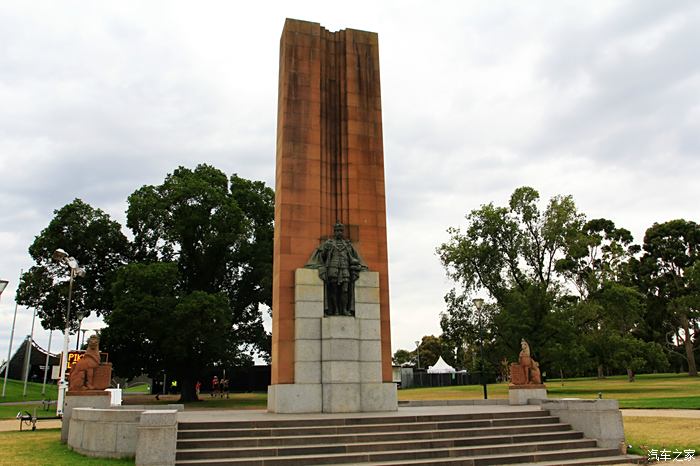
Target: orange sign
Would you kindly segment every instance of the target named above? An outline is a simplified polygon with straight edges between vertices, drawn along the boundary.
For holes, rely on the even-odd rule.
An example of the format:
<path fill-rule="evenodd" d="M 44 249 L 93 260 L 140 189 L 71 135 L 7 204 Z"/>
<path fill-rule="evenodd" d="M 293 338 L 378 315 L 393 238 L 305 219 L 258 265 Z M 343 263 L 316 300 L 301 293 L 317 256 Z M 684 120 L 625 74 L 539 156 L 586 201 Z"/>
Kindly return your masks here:
<path fill-rule="evenodd" d="M 70 373 L 71 368 L 83 357 L 86 351 L 84 350 L 76 350 L 68 352 L 67 364 L 66 373 L 66 380 Z M 101 358 L 100 358 L 103 362 L 108 360 L 108 353 L 101 352 L 100 354 Z"/>

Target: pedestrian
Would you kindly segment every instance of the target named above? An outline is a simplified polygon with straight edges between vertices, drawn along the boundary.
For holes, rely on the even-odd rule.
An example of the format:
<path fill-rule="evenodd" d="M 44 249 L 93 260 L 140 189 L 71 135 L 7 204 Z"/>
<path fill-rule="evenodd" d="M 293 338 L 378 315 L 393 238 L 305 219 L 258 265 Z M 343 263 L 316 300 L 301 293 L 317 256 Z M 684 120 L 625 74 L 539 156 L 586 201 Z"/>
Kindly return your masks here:
<path fill-rule="evenodd" d="M 210 394 L 211 397 L 215 396 L 215 394 L 218 390 L 219 386 L 219 381 L 218 376 L 215 375 L 212 380 L 212 386 Z"/>
<path fill-rule="evenodd" d="M 224 393 L 226 394 L 226 398 L 229 398 L 229 381 L 226 377 L 220 382 L 221 392 L 221 397 L 223 398 Z"/>

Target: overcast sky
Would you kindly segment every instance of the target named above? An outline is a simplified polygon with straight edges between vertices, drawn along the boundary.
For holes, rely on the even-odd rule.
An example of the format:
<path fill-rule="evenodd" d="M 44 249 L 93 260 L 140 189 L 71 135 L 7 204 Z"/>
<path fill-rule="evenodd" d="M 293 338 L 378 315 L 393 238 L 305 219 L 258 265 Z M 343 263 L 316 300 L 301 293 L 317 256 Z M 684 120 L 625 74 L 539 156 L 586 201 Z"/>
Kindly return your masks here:
<path fill-rule="evenodd" d="M 127 196 L 143 184 L 157 184 L 176 167 L 209 163 L 226 172 L 274 184 L 279 37 L 286 17 L 319 22 L 331 31 L 350 27 L 379 33 L 382 89 L 393 349 L 411 348 L 422 335 L 439 333 L 439 314 L 444 308 L 443 296 L 450 287 L 434 251 L 447 238 L 446 227 L 464 225 L 464 215 L 484 203 L 504 204 L 514 189 L 525 184 L 538 190 L 545 200 L 557 194 L 570 194 L 588 218 L 605 217 L 632 231 L 638 243 L 649 225 L 680 217 L 697 221 L 700 213 L 700 53 L 700 3 L 693 1 L 577 1 L 291 2 L 181 2 L 171 1 L 29 2 L 0 0 L 0 277 L 11 282 L 0 299 L 0 360 L 6 359 L 19 272 L 33 265 L 26 248 L 51 219 L 53 211 L 78 197 L 124 223 Z M 30 330 L 32 310 L 19 306 L 13 349 Z M 37 323 L 36 341 L 46 348 L 48 334 Z M 60 335 L 54 331 L 53 351 L 60 346 Z M 100 325 L 90 318 L 88 328 Z"/>

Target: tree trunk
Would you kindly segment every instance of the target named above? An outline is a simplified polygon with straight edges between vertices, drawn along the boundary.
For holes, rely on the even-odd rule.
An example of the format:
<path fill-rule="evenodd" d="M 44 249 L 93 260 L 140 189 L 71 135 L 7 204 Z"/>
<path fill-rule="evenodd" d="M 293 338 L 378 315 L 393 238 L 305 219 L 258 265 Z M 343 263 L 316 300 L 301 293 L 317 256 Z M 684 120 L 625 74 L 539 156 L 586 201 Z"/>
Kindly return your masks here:
<path fill-rule="evenodd" d="M 191 377 L 180 377 L 181 383 L 180 387 L 181 389 L 181 394 L 179 402 L 183 403 L 185 402 L 200 401 L 196 393 L 196 381 Z"/>
<path fill-rule="evenodd" d="M 684 343 L 688 364 L 688 376 L 697 376 L 698 374 L 697 368 L 694 355 L 693 346 L 693 342 L 691 336 L 691 332 L 689 326 L 689 322 L 687 314 L 681 314 L 681 322 L 685 335 Z"/>

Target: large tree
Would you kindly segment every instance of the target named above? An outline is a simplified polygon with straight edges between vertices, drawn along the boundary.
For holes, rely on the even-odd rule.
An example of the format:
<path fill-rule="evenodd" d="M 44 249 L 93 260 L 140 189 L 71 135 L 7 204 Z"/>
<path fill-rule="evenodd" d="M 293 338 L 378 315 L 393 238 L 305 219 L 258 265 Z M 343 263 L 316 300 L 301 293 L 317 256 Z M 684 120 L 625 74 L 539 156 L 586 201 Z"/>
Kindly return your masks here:
<path fill-rule="evenodd" d="M 450 241 L 438 247 L 438 253 L 449 277 L 458 283 L 453 295 L 473 296 L 484 289 L 495 302 L 498 309 L 493 316 L 494 337 L 503 347 L 504 356 L 515 357 L 521 338 L 527 338 L 536 353 L 555 341 L 561 332 L 561 322 L 553 311 L 561 295 L 562 280 L 556 269 L 557 261 L 565 257 L 569 241 L 577 235 L 583 224 L 583 216 L 579 214 L 571 196 L 555 196 L 543 210 L 538 205 L 540 197 L 537 191 L 526 186 L 514 190 L 508 206 L 503 207 L 487 204 L 467 215 L 466 229 L 450 228 Z"/>
<path fill-rule="evenodd" d="M 105 332 L 107 346 L 114 351 L 118 348 L 126 354 L 141 350 L 143 342 L 148 342 L 157 364 L 148 366 L 150 372 L 161 366 L 180 382 L 183 401 L 196 399 L 195 385 L 206 365 L 252 363 L 249 352 L 269 353 L 269 337 L 263 329 L 260 305 L 271 305 L 271 282 L 274 194 L 264 183 L 249 181 L 234 175 L 230 179 L 222 172 L 210 166 L 200 165 L 193 170 L 181 167 L 167 176 L 161 185 L 141 187 L 128 198 L 127 225 L 134 233 L 135 257 L 143 267 L 128 267 L 120 273 L 119 286 L 114 288 L 116 309 L 107 321 L 109 327 Z M 159 312 L 147 313 L 154 324 L 142 326 L 132 314 L 140 313 L 138 306 L 118 296 L 124 293 L 141 296 L 140 301 L 147 303 L 153 298 L 162 301 Z M 139 277 L 154 275 L 166 276 L 172 292 L 167 294 L 157 286 L 151 291 L 139 282 Z M 119 362 L 125 371 L 136 372 L 140 363 L 127 359 Z M 210 340 L 218 350 L 212 352 L 205 342 Z M 219 313 L 224 307 L 226 311 L 225 319 Z"/>
<path fill-rule="evenodd" d="M 620 363 L 625 361 L 630 365 L 626 367 L 630 382 L 634 380 L 634 373 L 642 368 L 659 369 L 657 362 L 666 360 L 658 345 L 642 342 L 638 337 L 646 298 L 634 287 L 632 269 L 641 248 L 633 242 L 632 234 L 626 229 L 617 227 L 612 220 L 600 218 L 587 221 L 578 234 L 569 241 L 566 256 L 555 264 L 559 272 L 573 284 L 579 295 L 579 300 L 574 303 L 577 319 L 576 328 L 583 330 L 579 341 L 585 348 L 597 367 L 598 377 L 603 377 L 607 368 L 618 369 Z"/>
<path fill-rule="evenodd" d="M 650 327 L 668 329 L 663 337 L 666 344 L 670 346 L 680 343 L 684 347 L 689 375 L 698 376 L 694 352 L 699 340 L 695 332 L 697 321 L 700 316 L 698 302 L 700 292 L 694 283 L 692 270 L 700 261 L 700 226 L 695 222 L 679 219 L 659 224 L 656 223 L 646 231 L 643 247 L 644 254 L 639 264 L 639 281 L 649 297 L 649 305 L 647 311 L 647 319 L 650 323 Z"/>
<path fill-rule="evenodd" d="M 35 239 L 29 248 L 29 252 L 36 264 L 22 275 L 17 293 L 17 303 L 36 308 L 44 329 L 64 329 L 68 292 L 69 272 L 65 265 L 54 263 L 52 256 L 56 249 L 63 249 L 75 258 L 86 272 L 85 276 L 74 280 L 70 328 L 77 329 L 80 319 L 92 314 L 107 315 L 112 308 L 111 281 L 114 271 L 128 261 L 130 250 L 128 240 L 121 231 L 121 226 L 100 209 L 96 209 L 78 198 L 54 212 L 54 217 Z"/>

